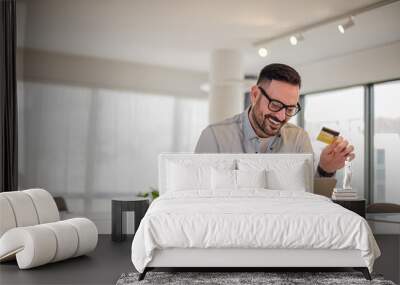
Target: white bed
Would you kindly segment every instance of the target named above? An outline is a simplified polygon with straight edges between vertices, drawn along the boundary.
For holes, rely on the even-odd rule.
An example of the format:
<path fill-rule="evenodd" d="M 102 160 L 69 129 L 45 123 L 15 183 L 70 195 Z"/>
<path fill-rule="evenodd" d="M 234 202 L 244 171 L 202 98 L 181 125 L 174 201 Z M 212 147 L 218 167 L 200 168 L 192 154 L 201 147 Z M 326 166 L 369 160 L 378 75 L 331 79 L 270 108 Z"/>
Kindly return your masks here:
<path fill-rule="evenodd" d="M 327 198 L 312 194 L 313 176 L 313 158 L 310 154 L 163 154 L 159 158 L 159 183 L 160 197 L 154 201 L 142 221 L 135 235 L 132 246 L 132 261 L 137 270 L 142 273 L 141 279 L 149 269 L 157 267 L 340 267 L 351 267 L 364 269 L 363 273 L 368 279 L 374 262 L 380 253 L 367 222 L 356 214 L 332 202 Z"/>

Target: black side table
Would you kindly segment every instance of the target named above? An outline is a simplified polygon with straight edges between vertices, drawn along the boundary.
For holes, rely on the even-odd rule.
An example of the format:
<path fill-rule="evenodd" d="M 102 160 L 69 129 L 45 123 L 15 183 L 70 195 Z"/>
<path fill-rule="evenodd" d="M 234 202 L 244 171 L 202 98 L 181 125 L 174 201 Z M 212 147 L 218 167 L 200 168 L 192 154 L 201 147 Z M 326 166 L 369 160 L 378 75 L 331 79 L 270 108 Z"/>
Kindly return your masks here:
<path fill-rule="evenodd" d="M 130 211 L 134 211 L 135 221 L 135 233 L 138 228 L 140 223 L 146 212 L 149 206 L 149 199 L 145 198 L 137 197 L 132 198 L 112 199 L 112 241 L 122 241 L 126 239 L 126 234 L 122 234 L 122 218 L 123 212 Z"/>
<path fill-rule="evenodd" d="M 362 217 L 365 218 L 366 216 L 366 202 L 364 199 L 348 200 L 340 200 L 332 199 L 333 202 L 340 205 L 345 208 L 354 212 L 358 214 Z"/>

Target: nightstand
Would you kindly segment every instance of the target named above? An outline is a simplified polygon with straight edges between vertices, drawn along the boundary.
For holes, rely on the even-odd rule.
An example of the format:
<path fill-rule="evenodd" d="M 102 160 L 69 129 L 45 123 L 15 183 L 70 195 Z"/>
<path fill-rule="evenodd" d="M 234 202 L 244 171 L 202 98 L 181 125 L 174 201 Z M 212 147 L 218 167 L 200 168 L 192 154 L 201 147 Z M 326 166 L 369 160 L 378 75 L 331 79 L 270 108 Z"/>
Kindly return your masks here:
<path fill-rule="evenodd" d="M 145 198 L 137 197 L 130 198 L 112 199 L 112 241 L 124 241 L 127 235 L 122 233 L 122 218 L 123 212 L 133 211 L 135 215 L 135 231 L 138 229 L 139 225 L 147 210 L 149 206 L 149 199 Z"/>
<path fill-rule="evenodd" d="M 366 203 L 365 199 L 345 200 L 340 200 L 332 199 L 333 202 L 340 205 L 345 208 L 354 212 L 358 214 L 364 218 L 366 217 Z"/>

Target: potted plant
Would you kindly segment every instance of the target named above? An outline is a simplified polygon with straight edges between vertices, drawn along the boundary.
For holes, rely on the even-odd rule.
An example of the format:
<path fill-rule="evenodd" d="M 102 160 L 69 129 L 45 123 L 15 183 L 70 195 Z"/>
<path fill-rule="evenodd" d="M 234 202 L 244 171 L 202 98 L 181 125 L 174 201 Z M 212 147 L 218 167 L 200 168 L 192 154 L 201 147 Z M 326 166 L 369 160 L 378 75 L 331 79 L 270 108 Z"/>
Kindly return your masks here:
<path fill-rule="evenodd" d="M 137 194 L 138 197 L 142 197 L 149 198 L 150 202 L 151 202 L 155 199 L 159 197 L 159 192 L 157 188 L 151 187 L 150 186 L 150 191 Z"/>

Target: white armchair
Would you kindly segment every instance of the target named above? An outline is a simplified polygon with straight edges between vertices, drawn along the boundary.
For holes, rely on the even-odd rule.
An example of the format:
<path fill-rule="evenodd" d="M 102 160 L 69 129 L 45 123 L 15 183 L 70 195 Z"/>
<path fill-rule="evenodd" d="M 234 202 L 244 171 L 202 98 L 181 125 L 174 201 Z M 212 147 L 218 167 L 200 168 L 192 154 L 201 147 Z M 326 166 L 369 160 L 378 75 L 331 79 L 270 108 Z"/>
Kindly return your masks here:
<path fill-rule="evenodd" d="M 75 218 L 61 221 L 57 207 L 50 193 L 42 189 L 28 189 L 30 190 L 7 192 L 0 193 L 0 262 L 10 260 L 16 258 L 18 265 L 20 269 L 26 269 L 39 266 L 45 264 L 83 255 L 95 249 L 98 238 L 98 232 L 94 223 L 86 218 Z"/>

